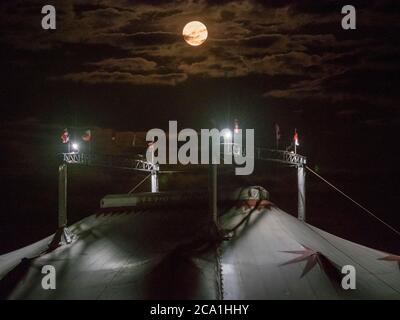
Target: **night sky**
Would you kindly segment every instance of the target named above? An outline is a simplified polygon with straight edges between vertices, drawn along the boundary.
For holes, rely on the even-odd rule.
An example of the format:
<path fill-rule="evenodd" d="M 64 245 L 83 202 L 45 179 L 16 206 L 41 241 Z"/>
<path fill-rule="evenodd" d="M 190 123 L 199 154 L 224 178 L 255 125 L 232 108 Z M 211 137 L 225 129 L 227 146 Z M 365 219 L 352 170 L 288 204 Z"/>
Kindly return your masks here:
<path fill-rule="evenodd" d="M 46 161 L 55 151 L 62 129 L 69 126 L 96 127 L 136 131 L 168 126 L 168 120 L 177 120 L 181 129 L 187 127 L 195 128 L 224 127 L 231 125 L 235 118 L 239 119 L 242 127 L 255 129 L 257 145 L 273 146 L 274 142 L 273 124 L 279 123 L 285 145 L 289 143 L 295 127 L 298 131 L 301 145 L 299 152 L 307 155 L 311 166 L 328 175 L 345 175 L 355 180 L 361 175 L 372 178 L 379 175 L 382 179 L 368 187 L 360 183 L 358 192 L 364 186 L 367 200 L 377 192 L 385 193 L 392 201 L 387 209 L 392 210 L 399 197 L 399 171 L 397 162 L 400 118 L 399 107 L 400 2 L 396 1 L 208 1 L 46 1 L 15 0 L 0 2 L 0 92 L 1 114 L 0 139 L 2 150 L 0 174 L 4 179 L 41 176 L 46 170 Z M 197 19 L 208 27 L 208 40 L 200 47 L 191 47 L 182 39 L 182 30 L 186 23 Z M 343 30 L 341 26 L 341 7 L 350 3 L 357 9 L 357 30 Z M 41 7 L 46 4 L 53 4 L 57 11 L 57 30 L 41 29 Z M 27 187 L 19 184 L 12 192 L 22 192 Z"/>

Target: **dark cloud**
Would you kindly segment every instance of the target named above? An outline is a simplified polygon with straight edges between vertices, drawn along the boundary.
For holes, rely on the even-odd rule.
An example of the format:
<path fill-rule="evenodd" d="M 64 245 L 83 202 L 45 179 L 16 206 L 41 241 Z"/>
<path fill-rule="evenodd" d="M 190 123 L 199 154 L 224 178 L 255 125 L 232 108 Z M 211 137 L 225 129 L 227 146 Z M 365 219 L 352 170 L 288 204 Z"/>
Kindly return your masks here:
<path fill-rule="evenodd" d="M 277 43 L 282 39 L 282 35 L 276 34 L 259 34 L 261 35 L 257 35 L 250 37 L 244 38 L 244 39 L 240 41 L 242 45 L 250 47 L 263 48 L 267 48 Z"/>
<path fill-rule="evenodd" d="M 114 71 L 124 71 L 134 73 L 134 72 L 149 71 L 155 70 L 157 66 L 157 63 L 145 59 L 140 57 L 135 57 L 133 58 L 124 58 L 118 59 L 112 58 L 103 60 L 98 62 L 90 63 L 88 64 L 100 68 L 103 70 Z"/>
<path fill-rule="evenodd" d="M 175 85 L 186 80 L 188 76 L 184 73 L 158 74 L 141 75 L 143 74 L 133 74 L 128 72 L 112 71 L 114 72 L 102 71 L 93 71 L 91 72 L 84 72 L 67 74 L 62 76 L 54 78 L 54 80 L 64 80 L 76 82 L 80 83 L 97 84 L 101 84 L 105 83 L 112 84 L 119 84 L 142 85 Z"/>

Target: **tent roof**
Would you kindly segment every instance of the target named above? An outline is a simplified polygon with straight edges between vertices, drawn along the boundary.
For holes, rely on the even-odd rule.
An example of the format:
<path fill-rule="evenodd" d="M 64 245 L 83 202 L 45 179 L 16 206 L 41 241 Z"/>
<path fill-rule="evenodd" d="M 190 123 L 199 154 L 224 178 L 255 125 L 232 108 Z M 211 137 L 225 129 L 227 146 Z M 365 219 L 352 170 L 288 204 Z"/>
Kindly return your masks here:
<path fill-rule="evenodd" d="M 225 299 L 400 299 L 400 271 L 398 257 L 362 246 L 337 237 L 296 219 L 273 205 L 251 208 L 242 205 L 229 209 L 221 217 L 221 224 L 228 234 L 223 241 L 214 230 L 206 207 L 158 208 L 125 211 L 93 215 L 71 226 L 75 239 L 71 244 L 61 246 L 50 252 L 46 252 L 50 237 L 32 245 L 0 257 L 0 296 L 13 299 Z M 357 290 L 344 290 L 340 287 L 341 269 L 345 265 L 353 265 L 356 270 Z M 41 284 L 42 276 L 41 270 L 44 265 L 53 265 L 56 269 L 56 290 L 43 290 Z"/>

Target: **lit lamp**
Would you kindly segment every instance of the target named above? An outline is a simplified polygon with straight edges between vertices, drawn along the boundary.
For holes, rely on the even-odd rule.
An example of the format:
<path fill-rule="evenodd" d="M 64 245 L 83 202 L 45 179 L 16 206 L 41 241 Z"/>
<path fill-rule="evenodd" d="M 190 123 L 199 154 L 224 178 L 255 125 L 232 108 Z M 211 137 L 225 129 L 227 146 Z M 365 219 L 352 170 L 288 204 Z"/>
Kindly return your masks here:
<path fill-rule="evenodd" d="M 234 139 L 233 144 L 233 153 L 236 155 L 240 155 L 241 153 L 241 145 L 236 143 L 235 142 L 236 139 Z M 239 121 L 240 120 L 236 119 L 234 121 L 234 131 L 235 137 L 237 137 L 236 135 L 238 135 L 240 131 Z"/>
<path fill-rule="evenodd" d="M 230 140 L 232 138 L 232 134 L 231 130 L 227 129 L 223 130 L 225 131 L 224 136 L 225 139 Z"/>
<path fill-rule="evenodd" d="M 234 133 L 237 134 L 239 133 L 239 128 L 240 130 L 239 126 L 239 122 L 236 118 L 234 121 Z"/>
<path fill-rule="evenodd" d="M 224 151 L 222 152 L 225 154 L 229 154 L 229 156 L 232 152 L 232 132 L 230 129 L 226 128 L 221 131 L 223 138 L 223 143 L 222 143 Z"/>
<path fill-rule="evenodd" d="M 78 152 L 79 150 L 79 145 L 76 143 L 72 143 L 72 151 L 74 152 Z"/>

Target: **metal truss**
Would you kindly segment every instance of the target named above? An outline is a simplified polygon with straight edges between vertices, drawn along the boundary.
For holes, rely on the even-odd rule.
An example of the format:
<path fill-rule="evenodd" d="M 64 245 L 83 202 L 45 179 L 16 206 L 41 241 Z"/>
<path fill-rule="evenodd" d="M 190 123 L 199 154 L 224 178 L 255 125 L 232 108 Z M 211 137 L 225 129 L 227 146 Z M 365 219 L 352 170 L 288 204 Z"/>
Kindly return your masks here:
<path fill-rule="evenodd" d="M 255 148 L 255 159 L 258 160 L 270 161 L 295 166 L 302 166 L 306 165 L 306 157 L 292 152 L 279 150 L 275 150 L 262 148 Z"/>
<path fill-rule="evenodd" d="M 78 153 L 63 153 L 63 163 L 110 167 L 135 170 L 149 172 L 159 171 L 159 166 L 157 165 L 143 160 L 126 157 L 105 155 Z M 286 151 L 261 148 L 255 148 L 255 160 L 270 161 L 293 166 L 302 166 L 306 165 L 306 157 L 301 155 Z M 232 153 L 237 154 L 236 149 Z"/>
<path fill-rule="evenodd" d="M 123 169 L 127 169 L 148 172 L 159 171 L 159 166 L 143 160 L 130 158 L 126 157 L 106 155 L 91 154 L 79 153 L 62 153 L 63 158 L 62 161 L 67 164 L 76 164 L 96 166 L 111 167 Z"/>
<path fill-rule="evenodd" d="M 254 157 L 255 160 L 270 161 L 288 165 L 293 166 L 304 166 L 306 163 L 306 157 L 292 152 L 280 150 L 276 150 L 264 148 L 255 148 L 255 152 Z M 239 144 L 224 144 L 224 148 L 220 155 L 226 155 L 231 156 L 240 155 L 242 151 L 244 155 L 246 152 L 245 148 L 240 148 Z"/>

